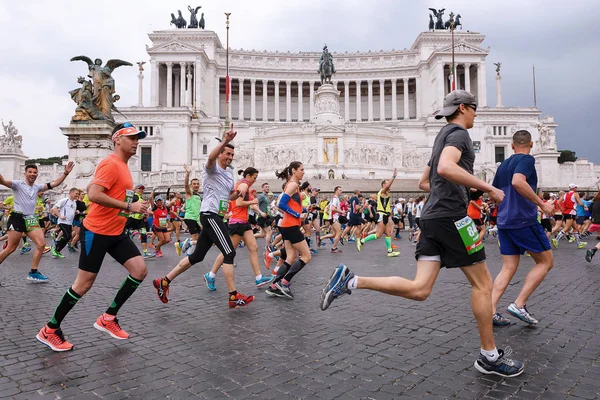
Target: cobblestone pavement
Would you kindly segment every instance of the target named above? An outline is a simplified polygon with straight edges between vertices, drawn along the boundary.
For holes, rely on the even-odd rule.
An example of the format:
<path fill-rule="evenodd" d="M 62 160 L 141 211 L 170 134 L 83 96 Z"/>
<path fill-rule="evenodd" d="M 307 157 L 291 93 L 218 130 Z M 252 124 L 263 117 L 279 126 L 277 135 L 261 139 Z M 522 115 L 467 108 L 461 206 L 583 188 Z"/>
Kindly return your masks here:
<path fill-rule="evenodd" d="M 583 258 L 585 252 L 564 241 L 555 253 L 556 265 L 531 299 L 527 307 L 541 323 L 533 329 L 520 322 L 495 330 L 498 347 L 512 346 L 515 358 L 525 361 L 525 373 L 509 380 L 480 374 L 472 367 L 480 345 L 470 303 L 470 287 L 460 270 L 442 271 L 431 296 L 424 302 L 413 302 L 372 292 L 357 291 L 334 302 L 329 310 L 322 312 L 317 304 L 320 292 L 336 264 L 345 263 L 360 275 L 413 277 L 415 272 L 414 248 L 404 239 L 395 242 L 403 253 L 399 258 L 385 258 L 383 240 L 370 243 L 359 254 L 353 245 L 342 246 L 343 254 L 332 254 L 323 249 L 294 280 L 295 300 L 273 299 L 254 287 L 246 249 L 238 249 L 236 280 L 240 291 L 257 295 L 255 301 L 244 309 L 228 310 L 223 274 L 217 276 L 217 292 L 209 292 L 201 278 L 217 255 L 212 249 L 205 262 L 198 264 L 172 283 L 170 302 L 164 306 L 156 296 L 150 280 L 166 274 L 178 259 L 172 244 L 164 251 L 165 258 L 148 261 L 149 276 L 119 313 L 121 326 L 131 334 L 130 340 L 118 341 L 92 327 L 97 316 L 107 308 L 127 272 L 108 256 L 93 288 L 63 321 L 63 332 L 75 346 L 72 352 L 54 353 L 34 339 L 76 274 L 77 256 L 66 252 L 64 261 L 45 255 L 40 269 L 52 279 L 46 284 L 34 284 L 25 280 L 31 256 L 14 254 L 0 267 L 1 334 L 0 343 L 0 397 L 19 399 L 82 399 L 161 398 L 306 399 L 491 398 L 535 399 L 594 398 L 600 397 L 600 258 L 589 265 Z M 515 298 L 533 259 L 524 256 L 521 267 L 500 303 L 504 308 Z M 486 248 L 492 277 L 498 273 L 501 266 L 497 245 L 489 237 Z"/>

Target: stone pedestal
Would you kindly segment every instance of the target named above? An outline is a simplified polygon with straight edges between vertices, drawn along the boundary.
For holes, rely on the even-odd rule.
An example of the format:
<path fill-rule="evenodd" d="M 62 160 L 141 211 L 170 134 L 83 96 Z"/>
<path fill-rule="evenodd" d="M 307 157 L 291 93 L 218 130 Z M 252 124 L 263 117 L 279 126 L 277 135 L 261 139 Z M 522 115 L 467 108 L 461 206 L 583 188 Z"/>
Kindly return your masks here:
<path fill-rule="evenodd" d="M 560 180 L 559 173 L 559 167 L 558 160 L 560 153 L 553 151 L 546 151 L 535 155 L 538 179 L 538 187 L 539 187 L 545 190 L 552 189 L 559 189 L 558 184 Z"/>
<path fill-rule="evenodd" d="M 82 189 L 86 188 L 92 178 L 95 171 L 96 167 L 100 161 L 113 151 L 113 145 L 111 139 L 111 135 L 113 127 L 110 123 L 103 121 L 84 121 L 86 122 L 72 123 L 66 127 L 61 127 L 63 134 L 68 137 L 69 160 L 74 161 L 75 165 L 74 169 L 65 182 L 68 187 L 77 187 Z"/>
<path fill-rule="evenodd" d="M 23 179 L 25 161 L 29 158 L 20 151 L 18 153 L 17 151 L 13 152 L 0 151 L 0 173 L 4 178 L 9 180 L 18 179 Z"/>
<path fill-rule="evenodd" d="M 340 92 L 331 84 L 327 83 L 319 87 L 314 96 L 314 116 L 311 121 L 312 122 L 319 125 L 340 125 L 345 123 L 340 113 L 339 104 L 339 96 Z"/>

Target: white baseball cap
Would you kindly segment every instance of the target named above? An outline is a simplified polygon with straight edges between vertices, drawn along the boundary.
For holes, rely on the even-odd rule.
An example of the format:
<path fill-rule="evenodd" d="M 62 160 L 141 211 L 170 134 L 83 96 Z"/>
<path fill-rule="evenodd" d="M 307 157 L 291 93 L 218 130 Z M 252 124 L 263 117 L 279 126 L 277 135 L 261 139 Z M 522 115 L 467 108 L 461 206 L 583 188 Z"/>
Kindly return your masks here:
<path fill-rule="evenodd" d="M 569 189 L 573 189 L 578 187 L 577 184 L 576 184 L 573 183 L 569 184 Z"/>

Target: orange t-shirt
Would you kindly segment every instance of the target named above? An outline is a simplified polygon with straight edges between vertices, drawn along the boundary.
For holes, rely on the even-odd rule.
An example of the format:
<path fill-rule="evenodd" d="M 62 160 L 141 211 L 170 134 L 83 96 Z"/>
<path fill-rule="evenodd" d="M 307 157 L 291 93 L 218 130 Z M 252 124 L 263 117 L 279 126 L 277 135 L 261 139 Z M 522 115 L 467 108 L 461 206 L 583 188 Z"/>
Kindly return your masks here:
<path fill-rule="evenodd" d="M 105 188 L 105 193 L 112 198 L 119 200 L 127 201 L 127 191 L 133 197 L 133 181 L 127 164 L 115 155 L 111 154 L 100 162 L 96 169 L 93 179 L 91 183 L 99 185 Z M 83 223 L 85 228 L 97 234 L 112 236 L 117 236 L 123 233 L 124 228 L 127 218 L 127 211 L 103 206 L 93 202 L 91 202 L 90 210 Z"/>
<path fill-rule="evenodd" d="M 481 219 L 482 217 L 482 213 L 480 209 L 475 206 L 471 203 L 470 202 L 468 208 L 467 212 L 468 216 L 473 219 Z M 484 199 L 480 198 L 479 199 L 475 201 L 480 208 L 483 204 L 483 200 Z"/>

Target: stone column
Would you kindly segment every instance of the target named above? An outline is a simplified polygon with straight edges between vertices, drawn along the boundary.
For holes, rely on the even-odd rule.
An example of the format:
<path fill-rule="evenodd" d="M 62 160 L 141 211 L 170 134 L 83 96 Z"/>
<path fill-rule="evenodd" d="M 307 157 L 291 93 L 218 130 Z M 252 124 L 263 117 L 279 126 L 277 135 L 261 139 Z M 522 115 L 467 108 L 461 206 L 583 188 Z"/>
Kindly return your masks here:
<path fill-rule="evenodd" d="M 262 120 L 267 122 L 268 118 L 268 83 L 267 79 L 262 81 L 263 89 L 263 94 L 262 98 L 263 104 L 263 116 Z"/>
<path fill-rule="evenodd" d="M 151 100 L 150 104 L 153 108 L 158 106 L 159 93 L 159 71 L 160 63 L 152 59 L 150 63 L 151 65 Z"/>
<path fill-rule="evenodd" d="M 346 80 L 344 82 L 344 91 L 345 111 L 345 121 L 349 121 L 350 119 L 350 114 L 349 93 L 349 85 L 350 81 Z"/>
<path fill-rule="evenodd" d="M 469 92 L 470 92 L 471 89 L 470 84 L 470 68 L 471 64 L 469 63 L 465 63 L 464 66 L 465 86 L 465 90 Z"/>
<path fill-rule="evenodd" d="M 180 75 L 175 75 L 174 73 L 173 80 L 173 107 L 179 107 L 180 103 Z"/>
<path fill-rule="evenodd" d="M 198 132 L 192 132 L 192 160 L 194 160 L 198 159 Z"/>
<path fill-rule="evenodd" d="M 496 76 L 497 102 L 496 107 L 503 107 L 502 104 L 501 82 L 501 77 L 499 73 L 497 73 Z"/>
<path fill-rule="evenodd" d="M 298 122 L 302 122 L 303 120 L 303 97 L 302 88 L 303 84 L 302 80 L 297 82 L 298 86 Z"/>
<path fill-rule="evenodd" d="M 397 79 L 393 79 L 391 80 L 392 88 L 392 120 L 397 120 Z"/>
<path fill-rule="evenodd" d="M 385 121 L 385 81 L 384 79 L 380 79 L 380 117 L 380 121 Z"/>
<path fill-rule="evenodd" d="M 280 111 L 279 88 L 279 83 L 281 83 L 278 80 L 274 81 L 274 121 L 279 122 L 280 120 L 279 115 Z"/>
<path fill-rule="evenodd" d="M 361 81 L 357 79 L 356 84 L 356 121 L 362 121 L 361 108 Z"/>
<path fill-rule="evenodd" d="M 373 121 L 373 80 L 369 80 L 367 81 L 368 85 L 368 121 Z"/>
<path fill-rule="evenodd" d="M 167 107 L 173 107 L 173 73 L 172 69 L 173 63 L 171 62 L 166 62 L 167 68 Z"/>
<path fill-rule="evenodd" d="M 420 119 L 421 115 L 421 99 L 419 95 L 420 82 L 420 78 L 416 76 L 415 81 L 415 101 L 416 115 L 416 119 Z"/>
<path fill-rule="evenodd" d="M 187 63 L 185 62 L 181 62 L 180 65 L 181 70 L 180 73 L 180 99 L 179 106 L 182 107 L 186 104 L 186 90 L 185 92 L 186 84 L 186 73 Z"/>
<path fill-rule="evenodd" d="M 244 98 L 243 100 L 244 94 L 244 79 L 242 78 L 238 78 L 239 90 L 239 103 L 238 120 L 240 121 L 244 121 Z"/>
<path fill-rule="evenodd" d="M 486 76 L 485 63 L 481 62 L 477 64 L 478 70 L 477 83 L 478 81 L 478 95 L 477 93 L 478 106 L 481 107 L 487 106 L 486 91 Z"/>
<path fill-rule="evenodd" d="M 441 109 L 443 105 L 443 100 L 445 96 L 445 85 L 446 83 L 444 79 L 444 70 L 445 64 L 441 62 L 437 72 L 438 98 L 438 109 Z"/>
<path fill-rule="evenodd" d="M 143 81 L 144 75 L 143 77 L 143 73 L 140 69 L 138 76 L 139 83 L 138 88 L 138 102 L 137 106 L 139 107 L 143 107 Z"/>
<path fill-rule="evenodd" d="M 292 81 L 287 79 L 286 84 L 286 120 L 287 122 L 291 122 L 291 85 Z"/>
<path fill-rule="evenodd" d="M 403 119 L 405 120 L 409 119 L 409 95 L 408 78 L 403 78 L 404 92 L 404 114 Z"/>
<path fill-rule="evenodd" d="M 197 110 L 201 110 L 201 104 L 203 99 L 202 96 L 202 82 L 201 69 L 202 67 L 200 61 L 196 61 L 194 67 L 194 74 L 195 92 L 193 96 L 193 103 L 195 101 Z"/>
<path fill-rule="evenodd" d="M 189 108 L 193 105 L 192 100 L 192 95 L 193 91 L 192 86 L 192 80 L 193 76 L 191 70 L 191 64 L 188 66 L 186 78 L 187 76 L 187 87 L 186 104 Z"/>
<path fill-rule="evenodd" d="M 251 79 L 251 96 L 250 105 L 251 109 L 250 116 L 251 121 L 255 121 L 256 119 L 256 109 L 255 111 L 256 105 L 255 107 L 256 99 L 256 79 Z"/>
<path fill-rule="evenodd" d="M 314 115 L 314 81 L 310 81 L 309 84 L 310 89 L 309 90 L 309 113 L 310 119 L 312 119 Z"/>

